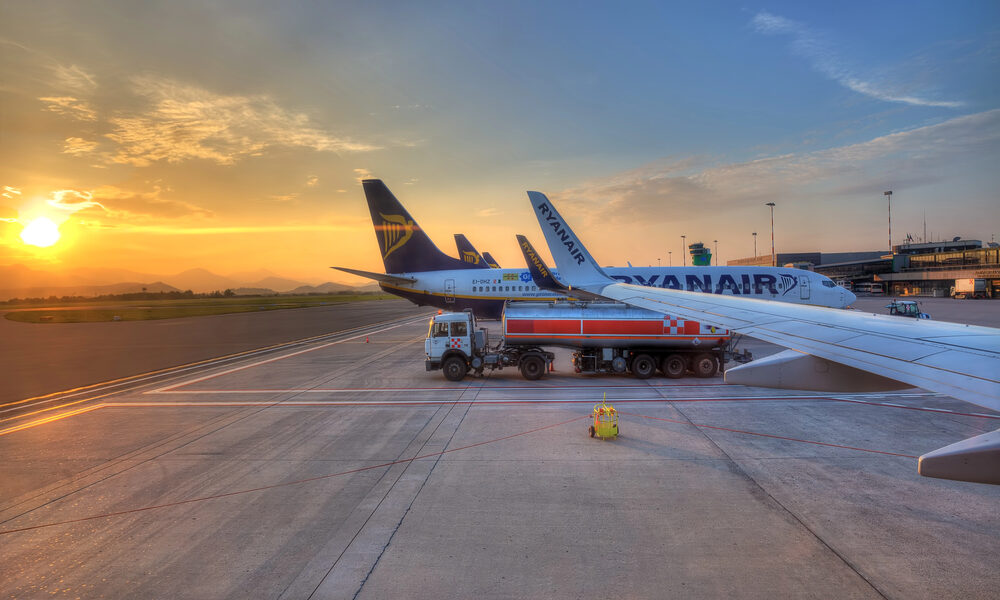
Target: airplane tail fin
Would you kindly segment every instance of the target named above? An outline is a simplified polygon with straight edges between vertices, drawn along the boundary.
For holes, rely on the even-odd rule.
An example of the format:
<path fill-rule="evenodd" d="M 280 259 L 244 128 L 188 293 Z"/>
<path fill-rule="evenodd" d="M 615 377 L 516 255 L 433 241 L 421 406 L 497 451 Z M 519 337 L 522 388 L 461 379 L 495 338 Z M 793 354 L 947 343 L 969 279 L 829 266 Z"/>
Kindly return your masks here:
<path fill-rule="evenodd" d="M 564 295 L 572 295 L 575 299 L 592 300 L 602 299 L 601 297 L 579 289 L 572 289 L 557 280 L 550 269 L 525 236 L 518 234 L 516 237 L 535 286 L 541 289 L 558 293 Z"/>
<path fill-rule="evenodd" d="M 456 244 L 461 260 L 478 268 L 489 268 L 484 258 L 474 247 L 464 234 L 454 234 Z"/>
<path fill-rule="evenodd" d="M 573 290 L 592 286 L 601 287 L 614 282 L 601 268 L 545 195 L 535 191 L 527 191 L 528 195 L 549 248 L 559 270 L 561 279 Z"/>
<path fill-rule="evenodd" d="M 380 179 L 369 179 L 362 182 L 382 256 L 386 273 L 400 273 L 477 268 L 477 267 L 442 253 Z"/>
<path fill-rule="evenodd" d="M 493 258 L 489 252 L 482 252 L 482 256 L 485 261 L 490 268 L 501 268 L 497 261 Z"/>

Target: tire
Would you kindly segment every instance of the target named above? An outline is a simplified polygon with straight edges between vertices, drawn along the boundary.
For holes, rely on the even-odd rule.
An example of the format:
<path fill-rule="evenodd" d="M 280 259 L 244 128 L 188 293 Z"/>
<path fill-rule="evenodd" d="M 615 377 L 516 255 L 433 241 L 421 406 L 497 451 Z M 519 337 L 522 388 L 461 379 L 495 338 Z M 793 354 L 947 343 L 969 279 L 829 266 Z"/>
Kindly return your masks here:
<path fill-rule="evenodd" d="M 521 359 L 519 368 L 523 377 L 528 380 L 538 380 L 545 374 L 545 362 L 540 356 L 531 355 Z"/>
<path fill-rule="evenodd" d="M 468 367 L 464 359 L 457 356 L 451 356 L 444 361 L 442 368 L 445 378 L 451 381 L 461 381 L 467 373 Z"/>
<path fill-rule="evenodd" d="M 589 433 L 591 438 L 595 437 L 595 433 L 596 433 L 595 429 L 593 425 L 592 424 L 589 428 Z"/>
<path fill-rule="evenodd" d="M 633 358 L 631 367 L 632 373 L 637 379 L 647 379 L 655 373 L 656 367 L 656 362 L 649 354 L 639 354 Z"/>
<path fill-rule="evenodd" d="M 672 379 L 675 379 L 683 377 L 687 369 L 687 364 L 685 358 L 679 354 L 669 354 L 662 360 L 662 370 L 665 376 Z"/>
<path fill-rule="evenodd" d="M 714 376 L 717 369 L 717 363 L 715 357 L 710 354 L 705 353 L 696 355 L 692 363 L 692 369 L 696 377 L 703 378 L 709 378 Z"/>

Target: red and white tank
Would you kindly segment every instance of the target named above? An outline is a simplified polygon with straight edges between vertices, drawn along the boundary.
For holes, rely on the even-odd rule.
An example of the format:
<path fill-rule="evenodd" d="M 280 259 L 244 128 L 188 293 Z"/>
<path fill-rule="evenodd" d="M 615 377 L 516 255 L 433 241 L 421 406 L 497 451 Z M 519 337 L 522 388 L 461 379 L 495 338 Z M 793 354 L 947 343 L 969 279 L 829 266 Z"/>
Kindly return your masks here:
<path fill-rule="evenodd" d="M 562 346 L 572 348 L 594 348 L 601 347 L 624 348 L 709 348 L 727 343 L 732 334 L 727 330 L 703 325 L 698 322 L 681 319 L 619 303 L 558 301 L 560 302 L 509 302 L 505 307 L 502 323 L 506 345 Z"/>

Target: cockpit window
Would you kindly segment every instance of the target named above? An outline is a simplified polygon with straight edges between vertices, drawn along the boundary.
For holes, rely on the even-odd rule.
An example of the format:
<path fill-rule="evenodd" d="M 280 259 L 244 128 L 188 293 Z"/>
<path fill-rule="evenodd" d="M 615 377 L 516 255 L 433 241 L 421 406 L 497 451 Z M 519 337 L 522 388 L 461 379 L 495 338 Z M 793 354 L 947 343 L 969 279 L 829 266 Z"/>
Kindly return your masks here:
<path fill-rule="evenodd" d="M 837 286 L 832 281 L 828 280 L 827 280 L 822 281 L 822 283 L 823 287 L 833 288 Z"/>

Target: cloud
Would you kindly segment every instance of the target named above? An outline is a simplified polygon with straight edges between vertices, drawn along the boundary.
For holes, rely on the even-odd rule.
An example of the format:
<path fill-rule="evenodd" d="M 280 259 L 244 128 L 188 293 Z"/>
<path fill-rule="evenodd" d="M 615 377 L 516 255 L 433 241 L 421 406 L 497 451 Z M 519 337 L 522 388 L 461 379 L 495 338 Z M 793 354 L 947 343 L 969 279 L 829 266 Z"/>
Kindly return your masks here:
<path fill-rule="evenodd" d="M 77 156 L 90 153 L 97 148 L 98 142 L 91 141 L 76 137 L 68 137 L 65 141 L 62 153 Z"/>
<path fill-rule="evenodd" d="M 126 233 L 143 233 L 163 235 L 214 235 L 260 233 L 315 232 L 353 231 L 358 228 L 352 226 L 330 225 L 293 225 L 259 226 L 198 227 L 184 227 L 149 225 L 132 225 L 128 224 L 107 226 L 109 225 L 90 224 L 93 227 L 108 231 L 116 231 Z"/>
<path fill-rule="evenodd" d="M 795 21 L 765 12 L 761 12 L 754 16 L 750 23 L 758 33 L 769 35 L 790 35 L 792 39 L 791 47 L 794 53 L 810 61 L 812 67 L 824 75 L 851 90 L 869 97 L 888 102 L 895 102 L 918 106 L 956 108 L 964 106 L 965 102 L 955 101 L 936 101 L 908 94 L 887 84 L 868 81 L 852 71 L 837 54 L 832 43 L 828 42 L 822 35 Z"/>
<path fill-rule="evenodd" d="M 71 96 L 51 96 L 49 97 L 41 97 L 38 99 L 46 104 L 46 110 L 74 119 L 84 121 L 97 121 L 97 113 L 87 101 Z"/>
<path fill-rule="evenodd" d="M 313 126 L 306 115 L 287 111 L 265 95 L 246 96 L 217 94 L 204 89 L 169 80 L 150 77 L 139 77 L 132 82 L 135 93 L 147 99 L 151 107 L 144 114 L 116 116 L 108 120 L 114 131 L 106 136 L 120 146 L 112 158 L 112 162 L 142 166 L 163 160 L 174 163 L 195 159 L 201 159 L 227 165 L 249 156 L 256 156 L 273 147 L 293 147 L 310 148 L 317 151 L 350 153 L 371 151 L 378 147 L 338 136 Z"/>
<path fill-rule="evenodd" d="M 51 197 L 47 202 L 48 205 L 59 210 L 72 213 L 91 208 L 99 208 L 103 211 L 107 212 L 107 208 L 99 202 L 93 200 L 93 194 L 87 191 L 67 190 L 58 190 L 50 193 Z"/>
<path fill-rule="evenodd" d="M 161 197 L 165 190 L 159 185 L 153 186 L 152 190 L 138 192 L 107 185 L 93 191 L 93 197 L 98 198 L 111 216 L 121 220 L 152 219 L 172 219 L 191 218 L 206 219 L 215 216 L 212 211 L 187 202 Z"/>
<path fill-rule="evenodd" d="M 476 216 L 481 217 L 491 217 L 500 215 L 502 212 L 495 208 L 485 208 L 487 209 L 482 209 L 476 212 Z"/>
<path fill-rule="evenodd" d="M 312 175 L 307 177 L 306 184 L 309 187 L 314 187 L 318 184 L 319 180 L 319 176 Z"/>
<path fill-rule="evenodd" d="M 360 168 L 356 168 L 352 170 L 356 175 L 355 179 L 360 183 L 364 180 L 373 178 L 372 173 L 368 169 Z"/>
<path fill-rule="evenodd" d="M 94 77 L 76 65 L 72 65 L 68 67 L 60 64 L 56 64 L 52 68 L 56 84 L 60 89 L 67 90 L 80 94 L 88 94 L 92 92 L 96 89 L 97 85 Z"/>
<path fill-rule="evenodd" d="M 7 198 L 12 200 L 21 195 L 21 189 L 9 186 L 3 186 L 0 196 Z"/>
<path fill-rule="evenodd" d="M 792 196 L 843 197 L 882 190 L 887 172 L 893 173 L 893 178 L 913 186 L 937 181 L 950 166 L 963 164 L 971 158 L 1000 154 L 1000 108 L 952 119 L 941 123 L 886 135 L 865 142 L 802 154 L 787 154 L 738 163 L 720 164 L 679 161 L 648 165 L 609 177 L 593 180 L 578 187 L 553 194 L 553 198 L 580 206 L 589 220 L 596 223 L 627 222 L 667 223 L 711 211 L 722 211 L 738 206 Z"/>

